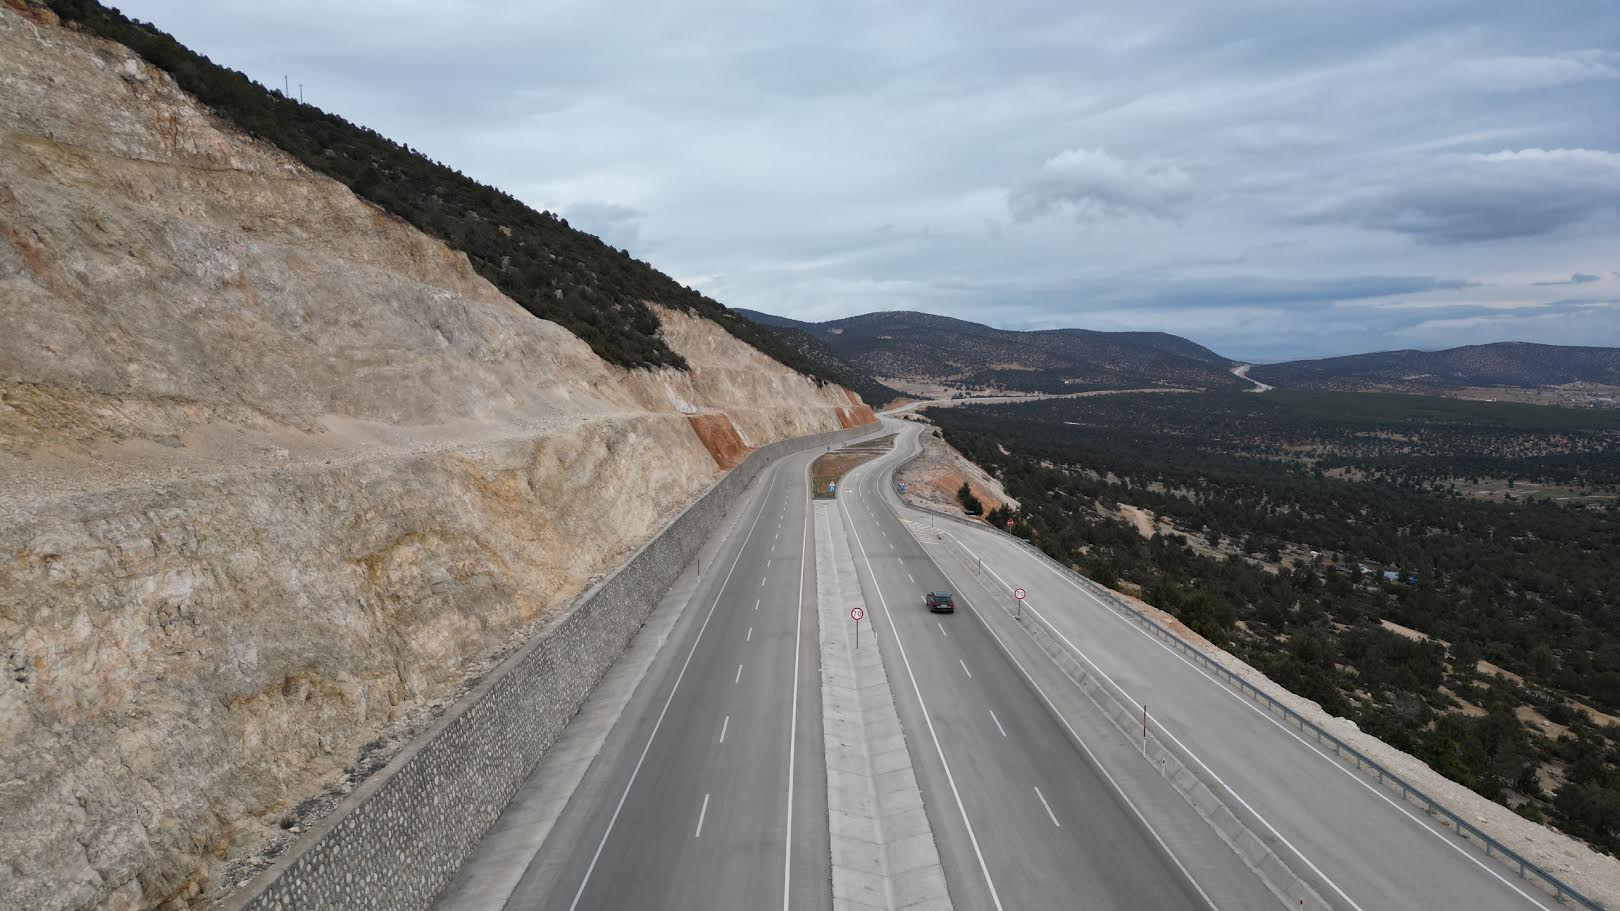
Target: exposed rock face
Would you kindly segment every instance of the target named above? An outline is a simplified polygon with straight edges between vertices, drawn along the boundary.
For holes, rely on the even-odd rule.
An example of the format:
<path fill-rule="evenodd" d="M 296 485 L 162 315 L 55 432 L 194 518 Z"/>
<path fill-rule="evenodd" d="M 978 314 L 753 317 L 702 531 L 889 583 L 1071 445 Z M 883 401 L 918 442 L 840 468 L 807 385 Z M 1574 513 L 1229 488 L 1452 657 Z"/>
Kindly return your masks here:
<path fill-rule="evenodd" d="M 469 662 L 488 655 L 611 566 L 714 479 L 718 465 L 688 419 L 727 420 L 748 447 L 847 424 L 851 403 L 839 388 L 819 388 L 700 318 L 660 310 L 669 342 L 694 365 L 692 372 L 627 372 L 604 363 L 568 331 L 532 317 L 475 274 L 463 257 L 263 145 L 232 133 L 132 53 L 0 6 L 0 512 L 0 819 L 0 908 L 52 909 L 182 907 L 217 885 L 222 862 L 258 846 L 300 800 L 323 789 L 388 725 L 453 692 Z"/>
<path fill-rule="evenodd" d="M 914 505 L 957 515 L 966 515 L 957 495 L 963 483 L 967 483 L 972 493 L 981 500 L 985 513 L 1003 506 L 1018 509 L 1019 502 L 1007 494 L 999 481 L 945 442 L 935 428 L 929 427 L 921 433 L 922 452 L 918 458 L 903 467 L 896 476 L 896 480 L 906 484 L 905 499 Z"/>

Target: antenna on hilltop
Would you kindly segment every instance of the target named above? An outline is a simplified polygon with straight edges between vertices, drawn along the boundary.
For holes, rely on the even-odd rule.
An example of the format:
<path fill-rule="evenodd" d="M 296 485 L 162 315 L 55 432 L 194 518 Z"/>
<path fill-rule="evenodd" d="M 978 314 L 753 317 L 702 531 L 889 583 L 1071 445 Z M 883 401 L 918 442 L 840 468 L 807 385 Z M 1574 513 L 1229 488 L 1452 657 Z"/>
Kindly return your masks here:
<path fill-rule="evenodd" d="M 287 74 L 284 74 L 284 97 L 290 97 L 290 89 L 289 78 Z"/>

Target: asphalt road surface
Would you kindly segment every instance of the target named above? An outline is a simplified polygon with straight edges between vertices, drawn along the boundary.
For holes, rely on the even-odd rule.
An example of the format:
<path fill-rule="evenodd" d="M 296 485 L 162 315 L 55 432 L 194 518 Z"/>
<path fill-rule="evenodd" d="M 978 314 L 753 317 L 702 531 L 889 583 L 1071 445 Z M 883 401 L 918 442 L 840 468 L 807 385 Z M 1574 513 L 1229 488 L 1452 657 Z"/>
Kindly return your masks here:
<path fill-rule="evenodd" d="M 983 562 L 987 583 L 1004 592 L 1024 587 L 1027 607 L 1049 621 L 1096 669 L 1112 678 L 1138 703 L 1149 705 L 1155 725 L 1180 741 L 1273 827 L 1286 843 L 1291 865 L 1312 864 L 1331 883 L 1334 894 L 1323 896 L 1343 908 L 1364 911 L 1399 908 L 1523 909 L 1560 907 L 1548 895 L 1445 830 L 1428 822 L 1421 811 L 1369 783 L 1151 636 L 1100 603 L 1072 581 L 1003 535 L 955 523 L 940 522 L 941 529 Z M 891 484 L 874 477 L 865 496 L 880 495 L 888 505 L 874 514 L 895 513 L 927 525 L 927 514 L 902 505 Z M 905 428 L 895 460 L 915 451 L 915 428 Z"/>
<path fill-rule="evenodd" d="M 959 590 L 955 614 L 931 614 L 923 603 L 924 592 L 957 588 L 927 555 L 881 494 L 891 469 L 911 451 L 909 427 L 896 453 L 855 470 L 840 487 L 840 503 L 869 611 L 886 650 L 884 654 L 956 908 L 1208 909 L 1281 907 L 1240 860 L 1162 778 L 1140 778 L 1124 797 L 1044 703 L 1047 698 L 1076 704 L 1086 698 L 1070 683 L 1049 673 L 1040 692 L 1025 674 L 1038 668 L 1016 663 Z M 1083 741 L 1118 744 L 1124 737 L 1093 711 L 1088 729 L 1076 731 Z"/>
<path fill-rule="evenodd" d="M 488 904 L 511 909 L 696 909 L 831 908 L 825 761 L 822 746 L 812 527 L 806 473 L 815 452 L 785 458 L 765 472 L 745 497 L 679 619 L 539 850 L 510 859 L 523 870 L 510 894 Z M 893 454 L 858 470 L 841 483 L 840 510 L 896 699 L 956 908 L 1196 909 L 1278 907 L 1277 902 L 1185 802 L 1125 747 L 1124 740 L 1042 656 L 1015 658 L 963 597 L 954 616 L 930 615 L 921 603 L 924 591 L 952 587 L 881 498 L 880 476 L 897 458 Z M 1098 753 L 1130 768 L 1112 777 L 1093 759 Z"/>
<path fill-rule="evenodd" d="M 505 904 L 513 909 L 732 908 L 831 908 L 824 756 L 821 734 L 813 543 L 808 536 L 807 467 L 817 452 L 785 457 L 763 473 L 725 534 L 725 541 L 682 617 L 550 835 Z"/>

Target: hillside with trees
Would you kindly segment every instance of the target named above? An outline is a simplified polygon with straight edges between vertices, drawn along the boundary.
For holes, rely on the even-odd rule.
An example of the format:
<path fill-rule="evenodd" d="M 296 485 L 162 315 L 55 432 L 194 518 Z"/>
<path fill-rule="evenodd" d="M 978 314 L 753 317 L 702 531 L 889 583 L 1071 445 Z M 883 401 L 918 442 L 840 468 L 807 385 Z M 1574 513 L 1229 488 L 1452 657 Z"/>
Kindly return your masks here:
<path fill-rule="evenodd" d="M 1466 388 L 1542 388 L 1573 384 L 1620 387 L 1620 348 L 1563 346 L 1513 342 L 1503 342 L 1433 351 L 1403 350 L 1252 366 L 1249 374 L 1256 380 L 1282 388 L 1357 391 L 1390 391 L 1424 394 L 1447 394 Z"/>
<path fill-rule="evenodd" d="M 995 475 L 1020 502 L 1016 532 L 1093 578 L 1157 605 L 1291 689 L 1479 792 L 1613 853 L 1620 852 L 1620 571 L 1620 426 L 1614 413 L 1410 397 L 1296 392 L 1283 394 L 1125 395 L 931 411 L 952 444 Z M 1122 517 L 1122 504 L 1156 515 L 1156 533 L 1145 535 Z M 1511 483 L 1504 498 L 1481 499 L 1480 488 Z M 997 509 L 987 518 L 998 525 L 1014 513 Z"/>
<path fill-rule="evenodd" d="M 604 360 L 626 367 L 686 367 L 684 359 L 659 336 L 659 320 L 647 305 L 649 301 L 703 316 L 784 364 L 823 381 L 833 380 L 819 365 L 777 337 L 711 299 L 548 212 L 537 211 L 502 190 L 484 184 L 372 130 L 266 87 L 189 49 L 153 25 L 132 20 L 94 0 L 49 0 L 48 6 L 67 23 L 126 46 L 175 79 L 179 86 L 244 132 L 283 149 L 309 167 L 349 186 L 355 193 L 465 254 L 480 274 L 535 316 L 561 324 L 583 340 Z"/>
<path fill-rule="evenodd" d="M 775 336 L 782 344 L 798 353 L 804 360 L 815 365 L 823 376 L 857 393 L 867 403 L 876 408 L 881 408 L 890 402 L 901 397 L 901 392 L 878 381 L 871 373 L 839 356 L 823 339 L 809 331 L 810 324 L 737 307 L 734 312 L 757 324 L 762 330 Z"/>
<path fill-rule="evenodd" d="M 1092 390 L 1148 388 L 1241 389 L 1250 385 L 1228 372 L 1235 362 L 1186 339 L 1160 332 L 1102 332 L 1080 329 L 1025 331 L 1002 330 L 960 319 L 912 311 L 890 311 L 812 324 L 766 314 L 749 313 L 751 319 L 782 332 L 803 332 L 825 345 L 832 353 L 861 372 L 891 384 L 954 390 L 1060 394 Z"/>

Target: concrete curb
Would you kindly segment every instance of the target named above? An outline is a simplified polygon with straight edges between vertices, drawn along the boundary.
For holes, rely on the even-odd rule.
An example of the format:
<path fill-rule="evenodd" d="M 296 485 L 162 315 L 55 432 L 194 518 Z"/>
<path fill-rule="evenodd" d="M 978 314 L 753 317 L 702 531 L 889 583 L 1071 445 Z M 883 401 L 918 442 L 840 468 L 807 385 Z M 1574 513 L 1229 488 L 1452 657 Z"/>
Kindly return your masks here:
<path fill-rule="evenodd" d="M 872 624 L 862 623 L 856 648 L 856 623 L 850 618 L 851 607 L 865 607 L 844 528 L 834 501 L 815 502 L 817 600 L 822 661 L 822 702 L 827 774 L 834 911 L 915 909 L 921 911 L 947 911 L 952 908 L 944 873 Z"/>

